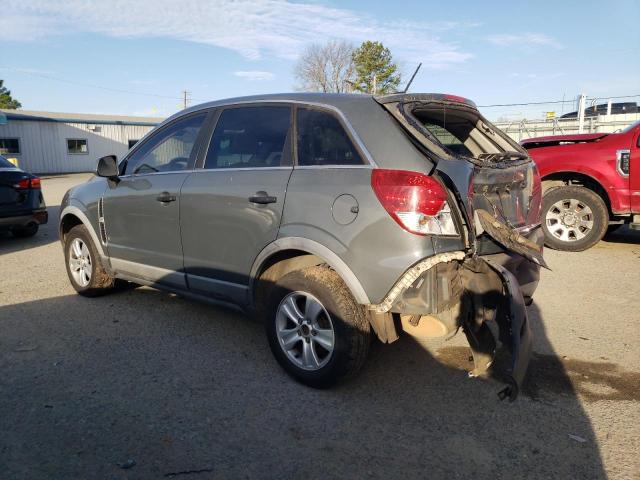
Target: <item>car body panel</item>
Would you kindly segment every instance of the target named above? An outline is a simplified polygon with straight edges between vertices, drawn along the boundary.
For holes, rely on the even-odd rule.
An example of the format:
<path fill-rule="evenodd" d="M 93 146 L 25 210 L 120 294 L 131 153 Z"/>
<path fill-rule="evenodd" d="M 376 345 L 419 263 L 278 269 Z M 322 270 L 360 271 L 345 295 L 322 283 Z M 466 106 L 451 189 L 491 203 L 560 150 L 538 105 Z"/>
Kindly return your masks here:
<path fill-rule="evenodd" d="M 104 214 L 108 253 L 112 260 L 112 267 L 126 272 L 142 274 L 148 280 L 160 283 L 166 282 L 179 287 L 186 287 L 183 265 L 182 243 L 180 233 L 180 189 L 189 172 L 176 172 L 159 174 L 145 174 L 121 177 L 117 182 L 110 181 L 104 193 Z M 157 199 L 165 192 L 175 197 L 175 201 L 162 202 Z M 151 268 L 141 272 L 139 265 L 145 265 Z"/>
<path fill-rule="evenodd" d="M 246 304 L 250 272 L 255 256 L 277 237 L 284 205 L 287 184 L 293 167 L 276 167 L 256 169 L 220 169 L 196 171 L 189 175 L 182 187 L 180 205 L 181 213 L 180 225 L 184 256 L 184 267 L 190 288 L 205 293 L 224 296 L 228 300 Z M 264 204 L 250 203 L 249 198 L 261 190 L 277 199 L 276 203 Z"/>
<path fill-rule="evenodd" d="M 383 209 L 371 188 L 371 168 L 332 168 L 328 166 L 319 168 L 295 168 L 288 185 L 287 197 L 279 237 L 301 237 L 310 239 L 328 248 L 335 253 L 347 264 L 363 286 L 371 303 L 377 303 L 385 296 L 402 273 L 418 261 L 433 254 L 433 244 L 430 237 L 414 235 L 402 229 Z M 333 214 L 334 202 L 342 195 L 350 196 L 358 212 L 349 224 L 339 224 Z"/>

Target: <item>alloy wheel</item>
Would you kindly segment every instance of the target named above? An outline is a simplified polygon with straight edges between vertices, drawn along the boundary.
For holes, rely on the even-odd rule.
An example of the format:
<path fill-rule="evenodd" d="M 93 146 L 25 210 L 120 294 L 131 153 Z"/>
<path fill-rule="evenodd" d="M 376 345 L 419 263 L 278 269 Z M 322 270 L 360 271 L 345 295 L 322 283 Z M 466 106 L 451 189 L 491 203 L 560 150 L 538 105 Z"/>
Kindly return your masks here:
<path fill-rule="evenodd" d="M 69 249 L 69 268 L 75 282 L 82 287 L 87 287 L 91 280 L 93 266 L 89 249 L 86 243 L 80 238 L 75 238 L 71 243 Z"/>
<path fill-rule="evenodd" d="M 329 361 L 333 353 L 335 344 L 335 334 L 332 320 L 326 309 L 318 299 L 309 293 L 297 291 L 286 295 L 280 303 L 276 313 L 276 331 L 279 345 L 292 363 L 303 370 L 313 371 L 324 367 Z"/>
<path fill-rule="evenodd" d="M 594 224 L 594 215 L 591 208 L 584 202 L 576 199 L 563 199 L 553 204 L 546 213 L 545 220 L 548 231 L 555 237 L 564 242 L 572 242 L 580 240 L 584 238 L 592 232 Z"/>

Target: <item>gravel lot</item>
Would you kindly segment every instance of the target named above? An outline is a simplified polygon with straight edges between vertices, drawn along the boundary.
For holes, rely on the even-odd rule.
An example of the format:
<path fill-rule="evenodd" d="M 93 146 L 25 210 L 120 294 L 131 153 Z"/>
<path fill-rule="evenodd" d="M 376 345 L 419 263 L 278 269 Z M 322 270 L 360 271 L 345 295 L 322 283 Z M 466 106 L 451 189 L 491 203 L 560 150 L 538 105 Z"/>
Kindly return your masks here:
<path fill-rule="evenodd" d="M 67 188 L 88 178 L 86 174 L 44 179 L 44 194 L 50 210 L 50 221 L 33 240 L 0 239 L 0 479 L 74 478 L 376 478 L 640 478 L 640 316 L 637 303 L 640 291 L 640 233 L 624 229 L 585 253 L 545 253 L 553 272 L 546 271 L 530 312 L 535 332 L 534 353 L 525 393 L 513 404 L 497 401 L 499 384 L 489 379 L 467 379 L 468 353 L 462 334 L 451 340 L 418 344 L 406 337 L 389 346 L 376 345 L 360 377 L 329 391 L 315 391 L 290 381 L 273 360 L 261 326 L 238 314 L 141 287 L 93 300 L 77 296 L 68 282 L 56 230 L 60 201 Z"/>

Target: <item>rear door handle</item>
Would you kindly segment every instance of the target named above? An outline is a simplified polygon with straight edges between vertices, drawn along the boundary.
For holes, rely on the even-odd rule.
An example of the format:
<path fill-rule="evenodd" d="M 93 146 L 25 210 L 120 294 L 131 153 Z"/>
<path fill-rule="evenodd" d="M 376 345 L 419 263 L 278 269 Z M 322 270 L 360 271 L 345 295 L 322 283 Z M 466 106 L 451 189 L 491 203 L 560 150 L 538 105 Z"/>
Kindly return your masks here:
<path fill-rule="evenodd" d="M 177 197 L 165 191 L 161 193 L 161 194 L 157 196 L 156 200 L 163 203 L 167 203 L 172 202 L 177 200 Z"/>
<path fill-rule="evenodd" d="M 277 197 L 273 196 L 269 196 L 267 192 L 263 191 L 259 191 L 253 196 L 249 197 L 249 202 L 257 204 L 268 204 L 277 202 Z"/>

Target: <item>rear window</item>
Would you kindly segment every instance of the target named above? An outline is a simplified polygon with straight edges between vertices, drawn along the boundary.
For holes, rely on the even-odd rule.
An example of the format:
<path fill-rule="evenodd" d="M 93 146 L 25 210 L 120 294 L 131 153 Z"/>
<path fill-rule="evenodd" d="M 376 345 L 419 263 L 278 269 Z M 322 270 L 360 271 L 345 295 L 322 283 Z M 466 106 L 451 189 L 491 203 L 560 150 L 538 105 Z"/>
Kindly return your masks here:
<path fill-rule="evenodd" d="M 484 120 L 477 112 L 464 109 L 457 109 L 443 106 L 428 108 L 417 108 L 412 110 L 412 114 L 437 142 L 452 154 L 458 156 L 464 156 L 478 158 L 485 154 L 496 154 L 514 150 L 513 146 L 502 137 L 493 126 Z"/>
<path fill-rule="evenodd" d="M 446 102 L 428 101 L 409 101 L 411 102 L 386 103 L 382 105 L 404 126 L 406 132 L 430 151 L 439 157 L 464 157 L 476 159 L 483 161 L 505 159 L 524 159 L 528 158 L 524 149 L 485 119 L 476 109 L 461 105 L 457 106 Z"/>
<path fill-rule="evenodd" d="M 0 155 L 0 168 L 15 168 L 15 166 L 4 157 Z"/>
<path fill-rule="evenodd" d="M 331 113 L 314 109 L 300 108 L 297 111 L 297 148 L 298 164 L 302 166 L 323 165 L 363 165 L 363 160 L 338 119 Z"/>

